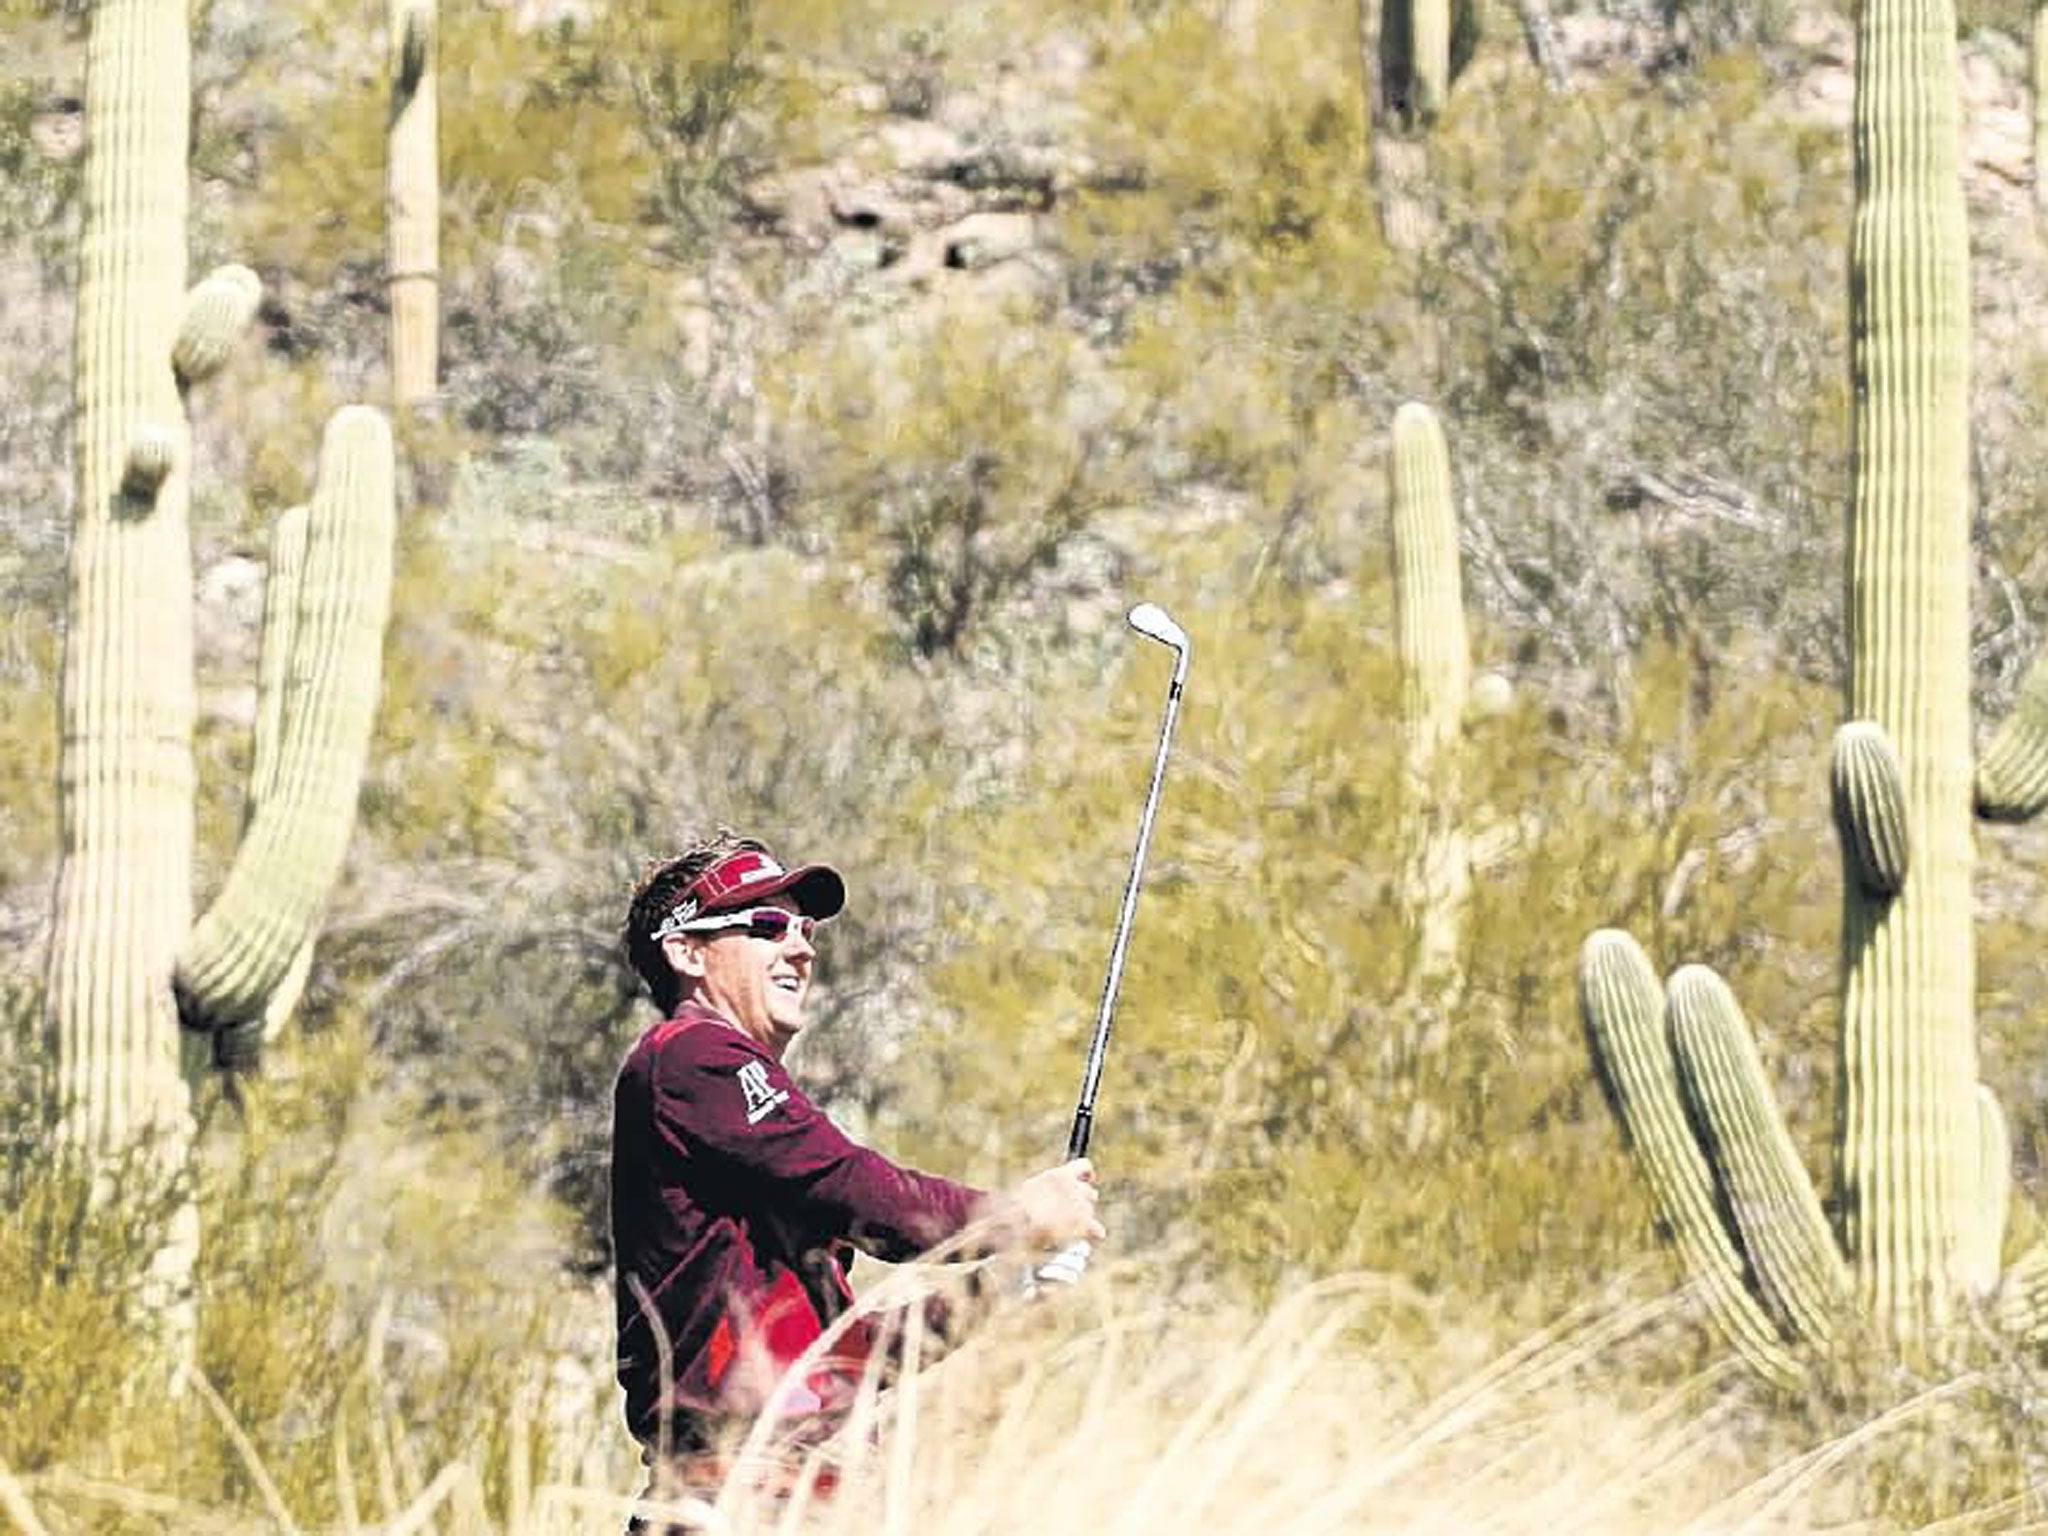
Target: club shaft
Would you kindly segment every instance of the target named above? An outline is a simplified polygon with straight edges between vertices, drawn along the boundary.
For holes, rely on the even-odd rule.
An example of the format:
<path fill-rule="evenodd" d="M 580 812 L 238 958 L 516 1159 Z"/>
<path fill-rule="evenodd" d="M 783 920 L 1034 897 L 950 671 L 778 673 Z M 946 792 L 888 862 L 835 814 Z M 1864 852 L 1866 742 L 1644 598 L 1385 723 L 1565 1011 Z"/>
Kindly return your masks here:
<path fill-rule="evenodd" d="M 1086 1155 L 1092 1130 L 1095 1104 L 1151 833 L 1162 787 L 1172 734 L 1180 703 L 1186 667 L 1186 652 L 1178 652 L 1152 773 L 1118 921 L 1067 1150 L 1068 1160 Z"/>

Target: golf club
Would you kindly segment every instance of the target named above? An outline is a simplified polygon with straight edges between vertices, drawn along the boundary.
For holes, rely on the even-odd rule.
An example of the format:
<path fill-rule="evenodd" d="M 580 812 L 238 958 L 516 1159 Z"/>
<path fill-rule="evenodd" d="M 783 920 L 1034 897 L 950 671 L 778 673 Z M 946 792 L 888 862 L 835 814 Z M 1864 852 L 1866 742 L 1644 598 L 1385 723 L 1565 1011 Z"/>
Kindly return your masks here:
<path fill-rule="evenodd" d="M 1188 665 L 1190 648 L 1187 634 L 1165 611 L 1152 603 L 1141 603 L 1130 610 L 1126 621 L 1139 633 L 1174 650 L 1175 658 L 1159 742 L 1109 961 L 1107 973 L 1067 1149 L 1068 1161 L 1086 1155 L 1091 1135 L 1094 1109 L 1146 856 Z"/>
<path fill-rule="evenodd" d="M 1107 973 L 1067 1148 L 1067 1161 L 1086 1155 L 1091 1135 L 1095 1103 L 1146 855 L 1189 660 L 1190 645 L 1186 633 L 1164 610 L 1148 602 L 1132 608 L 1126 618 L 1135 631 L 1174 650 L 1175 660 L 1157 752 L 1111 952 Z M 1027 1274 L 1024 1296 L 1034 1298 L 1045 1284 L 1073 1284 L 1084 1271 L 1092 1249 L 1085 1238 L 1067 1246 Z"/>

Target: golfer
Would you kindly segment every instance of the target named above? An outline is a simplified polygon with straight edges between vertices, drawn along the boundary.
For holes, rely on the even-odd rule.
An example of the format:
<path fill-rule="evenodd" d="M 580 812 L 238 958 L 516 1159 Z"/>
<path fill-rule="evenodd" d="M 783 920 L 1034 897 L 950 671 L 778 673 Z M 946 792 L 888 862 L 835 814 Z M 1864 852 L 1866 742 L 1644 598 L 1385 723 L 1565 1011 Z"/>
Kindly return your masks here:
<path fill-rule="evenodd" d="M 853 1327 L 797 1381 L 782 1378 L 852 1301 L 846 1271 L 856 1248 L 888 1261 L 907 1260 L 985 1223 L 988 1249 L 1004 1244 L 1043 1253 L 1102 1236 L 1090 1163 L 1078 1158 L 997 1195 L 901 1166 L 846 1136 L 784 1071 L 783 1055 L 802 1029 L 821 925 L 842 911 L 846 892 L 839 873 L 821 864 L 784 868 L 762 843 L 724 832 L 650 868 L 633 894 L 623 939 L 630 960 L 664 1016 L 630 1049 L 615 1084 L 610 1216 L 616 1257 L 617 1365 L 629 1428 L 647 1450 L 653 1492 L 716 1489 L 716 1451 L 774 1400 L 790 1439 L 821 1439 L 845 1418 L 861 1376 L 866 1335 Z"/>

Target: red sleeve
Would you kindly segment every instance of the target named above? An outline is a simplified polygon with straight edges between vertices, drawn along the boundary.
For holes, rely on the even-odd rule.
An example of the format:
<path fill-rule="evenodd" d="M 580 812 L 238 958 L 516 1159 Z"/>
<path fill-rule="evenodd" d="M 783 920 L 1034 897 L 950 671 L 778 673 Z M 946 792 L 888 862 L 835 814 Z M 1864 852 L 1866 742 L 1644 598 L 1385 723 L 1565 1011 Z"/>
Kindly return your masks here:
<path fill-rule="evenodd" d="M 873 1255 L 893 1262 L 909 1258 L 961 1232 L 984 1195 L 977 1189 L 900 1166 L 849 1138 L 796 1086 L 776 1060 L 744 1035 L 722 1026 L 702 1025 L 681 1032 L 664 1052 L 656 1074 L 655 1121 L 660 1134 L 691 1156 L 706 1154 L 729 1175 L 756 1185 L 769 1200 L 823 1235 L 846 1238 Z"/>

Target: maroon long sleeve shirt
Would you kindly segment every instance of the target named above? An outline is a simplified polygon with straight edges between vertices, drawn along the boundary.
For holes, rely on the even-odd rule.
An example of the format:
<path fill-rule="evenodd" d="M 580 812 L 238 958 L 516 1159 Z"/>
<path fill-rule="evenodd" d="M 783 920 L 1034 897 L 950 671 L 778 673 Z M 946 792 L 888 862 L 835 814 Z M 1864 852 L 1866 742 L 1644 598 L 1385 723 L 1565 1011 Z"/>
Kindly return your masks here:
<path fill-rule="evenodd" d="M 908 1259 L 961 1232 L 983 1194 L 974 1188 L 901 1167 L 847 1137 L 790 1079 L 774 1056 L 713 1011 L 689 1003 L 644 1034 L 625 1059 L 615 1087 L 611 1209 L 617 1279 L 618 1374 L 630 1429 L 643 1443 L 683 1450 L 708 1446 L 720 1422 L 756 1415 L 792 1363 L 852 1300 L 845 1269 L 856 1247 L 889 1261 Z M 850 1328 L 828 1359 L 784 1390 L 782 1412 L 834 1419 L 851 1400 L 866 1347 L 865 1336 Z"/>

